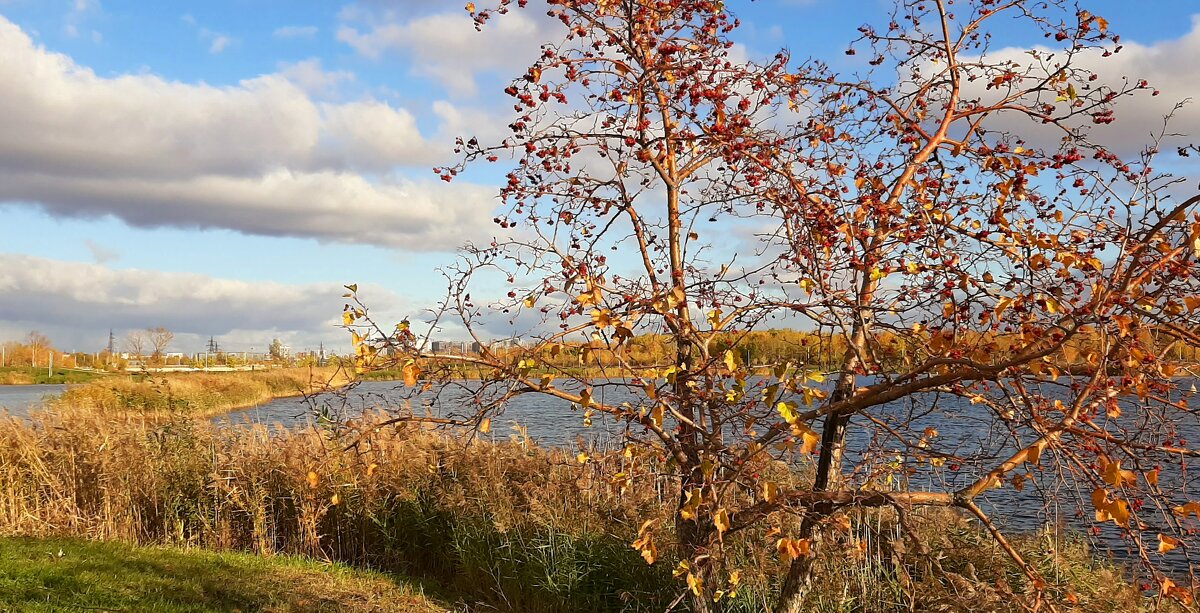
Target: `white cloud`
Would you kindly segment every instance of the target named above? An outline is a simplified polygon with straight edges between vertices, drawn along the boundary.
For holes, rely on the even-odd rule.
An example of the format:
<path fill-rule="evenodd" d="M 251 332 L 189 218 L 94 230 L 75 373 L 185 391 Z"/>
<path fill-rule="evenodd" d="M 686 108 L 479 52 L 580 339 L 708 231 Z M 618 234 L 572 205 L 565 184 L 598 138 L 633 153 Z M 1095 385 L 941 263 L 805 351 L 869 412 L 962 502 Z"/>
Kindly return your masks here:
<path fill-rule="evenodd" d="M 202 33 L 202 37 L 207 37 L 211 39 L 209 48 L 209 52 L 213 54 L 218 54 L 224 51 L 232 43 L 232 39 L 226 35 L 212 32 L 204 31 Z"/>
<path fill-rule="evenodd" d="M 1075 65 L 1097 73 L 1099 81 L 1117 89 L 1144 79 L 1160 93 L 1155 97 L 1148 91 L 1139 92 L 1133 97 L 1120 99 L 1115 103 L 1116 121 L 1110 125 L 1092 127 L 1091 139 L 1125 156 L 1134 155 L 1151 142 L 1152 137 L 1163 130 L 1163 120 L 1180 101 L 1192 100 L 1175 115 L 1167 131 L 1195 138 L 1200 132 L 1200 66 L 1193 58 L 1200 56 L 1200 14 L 1192 19 L 1192 30 L 1180 38 L 1147 45 L 1123 39 L 1121 51 L 1105 58 L 1099 50 L 1083 52 L 1073 60 Z M 1036 144 L 1051 145 L 1057 142 L 1062 133 L 1051 129 L 1031 130 L 1028 122 L 1011 114 L 997 117 L 992 127 L 1018 130 Z M 1009 60 L 1026 67 L 1032 60 L 1026 48 L 1003 48 L 988 55 L 990 62 Z M 983 98 L 985 103 L 1000 94 L 985 91 L 977 83 L 972 94 Z M 1080 120 L 1085 127 L 1090 126 L 1088 120 Z"/>
<path fill-rule="evenodd" d="M 297 84 L 301 73 L 326 83 L 348 79 L 344 74 L 323 72 L 318 65 L 253 78 L 225 87 L 169 81 L 150 74 L 101 77 L 67 57 L 41 49 L 18 27 L 0 16 L 0 97 L 7 108 L 0 118 L 0 203 L 34 204 L 58 215 L 94 217 L 113 215 L 134 226 L 225 228 L 260 235 L 311 237 L 326 241 L 369 243 L 421 250 L 453 248 L 465 240 L 488 235 L 493 191 L 479 186 L 406 180 L 391 175 L 397 167 L 412 166 L 423 170 L 443 159 L 450 146 L 436 147 L 425 139 L 412 112 L 370 99 L 343 104 L 317 102 Z"/>
<path fill-rule="evenodd" d="M 19 331 L 40 328 L 64 348 L 91 351 L 101 348 L 111 327 L 117 331 L 119 338 L 125 330 L 164 325 L 178 335 L 175 347 L 181 350 L 202 350 L 198 341 L 188 346 L 187 339 L 206 339 L 211 335 L 241 351 L 252 345 L 262 349 L 275 336 L 302 344 L 322 342 L 344 344 L 345 333 L 338 329 L 345 290 L 338 283 L 288 284 L 231 280 L 197 274 L 110 268 L 104 265 L 61 261 L 14 254 L 0 254 L 0 330 Z M 399 296 L 378 287 L 365 287 L 376 313 L 395 313 L 406 306 Z"/>
<path fill-rule="evenodd" d="M 86 239 L 84 244 L 91 254 L 94 260 L 98 264 L 107 264 L 120 258 L 121 255 L 119 251 L 106 247 L 91 239 Z"/>
<path fill-rule="evenodd" d="M 411 56 L 414 74 L 430 78 L 442 84 L 454 95 L 474 95 L 477 91 L 477 77 L 483 72 L 494 72 L 507 79 L 517 75 L 536 58 L 540 44 L 549 40 L 552 26 L 545 17 L 537 18 L 530 15 L 531 11 L 515 11 L 494 20 L 480 32 L 476 31 L 468 14 L 460 8 L 453 11 L 411 18 L 385 13 L 383 18 L 360 7 L 353 12 L 343 12 L 343 19 L 365 22 L 357 25 L 344 24 L 338 29 L 337 38 L 366 57 L 375 58 L 394 52 Z"/>
<path fill-rule="evenodd" d="M 322 65 L 322 61 L 318 58 L 311 58 L 300 62 L 279 64 L 280 74 L 310 95 L 319 96 L 329 95 L 335 92 L 341 84 L 355 81 L 356 77 L 351 71 L 325 71 Z"/>
<path fill-rule="evenodd" d="M 317 26 L 301 26 L 292 25 L 280 27 L 274 30 L 273 35 L 275 38 L 282 39 L 311 38 L 315 36 L 319 30 Z"/>
<path fill-rule="evenodd" d="M 97 13 L 100 11 L 100 4 L 98 0 L 75 0 L 72 4 L 72 8 L 67 14 L 64 19 L 64 34 L 70 38 L 77 38 L 80 33 L 80 27 L 90 14 Z M 95 42 L 98 32 L 93 31 L 92 37 Z"/>

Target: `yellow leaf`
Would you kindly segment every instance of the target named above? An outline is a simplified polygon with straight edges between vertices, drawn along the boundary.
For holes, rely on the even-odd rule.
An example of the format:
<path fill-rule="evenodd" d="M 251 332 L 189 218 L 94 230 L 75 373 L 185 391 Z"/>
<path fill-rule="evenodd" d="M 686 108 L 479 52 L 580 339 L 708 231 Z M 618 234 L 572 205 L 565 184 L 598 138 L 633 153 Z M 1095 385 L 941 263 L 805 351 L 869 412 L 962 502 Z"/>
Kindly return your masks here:
<path fill-rule="evenodd" d="M 313 471 L 309 471 L 307 474 L 307 479 L 308 485 L 312 488 L 318 487 L 319 483 L 319 477 L 317 473 Z"/>
<path fill-rule="evenodd" d="M 799 284 L 803 290 L 807 293 L 811 293 L 816 284 L 812 279 L 805 278 L 799 281 Z"/>
<path fill-rule="evenodd" d="M 1121 470 L 1121 461 L 1109 461 L 1104 466 L 1102 476 L 1104 481 L 1110 485 L 1117 487 L 1124 485 L 1134 485 L 1136 482 L 1136 475 L 1133 471 L 1125 470 Z"/>
<path fill-rule="evenodd" d="M 763 495 L 763 499 L 765 502 L 772 503 L 778 498 L 778 485 L 773 482 L 768 482 L 764 484 Z"/>
<path fill-rule="evenodd" d="M 578 462 L 582 464 L 586 464 L 591 458 L 586 452 L 580 452 L 577 456 Z"/>
<path fill-rule="evenodd" d="M 340 504 L 340 498 L 339 494 L 335 492 L 332 496 L 330 500 L 330 503 L 332 506 L 336 506 Z"/>
<path fill-rule="evenodd" d="M 789 562 L 809 554 L 811 550 L 811 542 L 807 539 L 800 539 L 782 538 L 777 541 L 777 551 Z"/>
<path fill-rule="evenodd" d="M 724 360 L 724 364 L 729 371 L 734 371 L 737 369 L 737 365 L 735 356 L 732 350 L 725 351 Z"/>
<path fill-rule="evenodd" d="M 465 7 L 466 11 L 470 13 L 474 13 L 476 8 L 473 2 L 468 2 Z"/>
<path fill-rule="evenodd" d="M 956 306 L 952 302 L 948 302 L 943 305 L 943 314 L 946 319 L 951 319 L 954 317 L 956 310 Z"/>
<path fill-rule="evenodd" d="M 1005 297 L 998 300 L 994 308 L 995 315 L 998 320 L 1003 315 L 1004 311 L 1008 309 L 1011 305 L 1013 301 L 1011 298 Z"/>
<path fill-rule="evenodd" d="M 818 449 L 821 449 L 821 434 L 818 434 L 811 429 L 804 427 L 800 433 L 800 440 L 803 440 L 800 444 L 800 453 L 816 453 Z"/>
<path fill-rule="evenodd" d="M 367 476 L 369 477 L 373 475 L 377 470 L 379 466 L 377 463 L 371 463 L 367 469 Z"/>
<path fill-rule="evenodd" d="M 661 427 L 663 423 L 665 407 L 662 403 L 657 403 L 650 413 L 650 418 L 656 427 Z"/>
<path fill-rule="evenodd" d="M 355 317 L 352 311 L 345 311 L 343 314 L 343 319 L 344 325 L 350 325 L 354 323 Z"/>
<path fill-rule="evenodd" d="M 713 521 L 719 535 L 729 530 L 730 526 L 730 519 L 727 511 L 725 508 L 721 508 L 715 513 Z"/>
<path fill-rule="evenodd" d="M 713 330 L 719 330 L 721 326 L 722 310 L 719 308 L 709 312 L 707 319 L 710 325 Z"/>
<path fill-rule="evenodd" d="M 796 411 L 796 405 L 792 402 L 781 402 L 777 404 L 777 409 L 784 421 L 790 424 L 795 422 L 799 417 Z"/>
<path fill-rule="evenodd" d="M 1189 514 L 1194 514 L 1200 519 L 1200 502 L 1188 502 L 1181 506 L 1174 507 L 1173 512 L 1185 520 Z"/>
<path fill-rule="evenodd" d="M 700 489 L 693 489 L 687 492 L 685 502 L 680 509 L 680 515 L 685 520 L 690 520 L 695 521 L 702 498 Z"/>
<path fill-rule="evenodd" d="M 592 312 L 592 319 L 595 326 L 601 329 L 604 329 L 612 325 L 612 312 L 608 309 L 600 309 Z"/>
<path fill-rule="evenodd" d="M 1159 544 L 1157 549 L 1159 554 L 1165 554 L 1178 547 L 1180 543 L 1179 539 L 1161 534 L 1158 535 Z"/>
<path fill-rule="evenodd" d="M 483 433 L 489 433 L 491 426 L 491 418 L 485 418 L 480 422 L 479 427 L 479 431 Z"/>
<path fill-rule="evenodd" d="M 702 596 L 703 588 L 703 579 L 689 572 L 687 576 L 687 581 L 689 588 L 694 595 L 698 597 Z"/>
<path fill-rule="evenodd" d="M 1058 314 L 1061 310 L 1061 305 L 1058 300 L 1050 296 L 1046 296 L 1045 300 L 1047 307 L 1047 311 L 1051 314 Z"/>
<path fill-rule="evenodd" d="M 658 520 L 652 519 L 644 522 L 640 528 L 638 534 L 638 538 L 632 543 L 632 547 L 639 551 L 648 564 L 653 564 L 657 557 L 657 549 L 653 541 L 651 528 Z"/>

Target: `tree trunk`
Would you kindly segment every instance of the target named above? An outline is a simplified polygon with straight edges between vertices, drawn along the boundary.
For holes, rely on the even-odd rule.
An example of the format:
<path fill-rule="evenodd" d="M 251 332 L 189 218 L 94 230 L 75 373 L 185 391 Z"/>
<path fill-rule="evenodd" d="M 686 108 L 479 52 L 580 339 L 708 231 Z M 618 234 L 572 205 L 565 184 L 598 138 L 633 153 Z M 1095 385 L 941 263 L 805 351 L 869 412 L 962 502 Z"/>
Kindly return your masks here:
<path fill-rule="evenodd" d="M 790 564 L 782 586 L 776 608 L 776 613 L 800 613 L 811 582 L 814 563 L 821 543 L 819 538 L 815 538 L 817 525 L 834 511 L 832 503 L 821 503 L 811 507 L 805 515 L 800 528 L 800 538 L 811 540 L 808 555 L 795 559 Z M 849 420 L 849 415 L 830 413 L 826 419 L 822 431 L 822 439 L 816 472 L 812 491 L 824 491 L 839 485 L 844 451 L 845 436 Z M 851 357 L 830 398 L 831 404 L 847 399 L 852 395 L 855 383 L 853 370 L 857 365 L 857 360 Z M 856 333 L 853 341 L 860 342 L 860 334 Z"/>

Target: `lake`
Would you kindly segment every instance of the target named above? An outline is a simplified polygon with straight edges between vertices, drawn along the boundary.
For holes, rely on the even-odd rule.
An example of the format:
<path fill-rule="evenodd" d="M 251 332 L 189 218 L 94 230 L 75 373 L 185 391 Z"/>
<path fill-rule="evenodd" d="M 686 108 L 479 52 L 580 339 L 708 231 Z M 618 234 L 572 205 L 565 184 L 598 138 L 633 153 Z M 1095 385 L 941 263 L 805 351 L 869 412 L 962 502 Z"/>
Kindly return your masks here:
<path fill-rule="evenodd" d="M 61 394 L 68 386 L 60 384 L 49 384 L 45 385 L 28 385 L 0 386 L 0 410 L 6 410 L 13 415 L 21 416 L 27 414 L 30 409 L 40 405 L 45 399 Z"/>

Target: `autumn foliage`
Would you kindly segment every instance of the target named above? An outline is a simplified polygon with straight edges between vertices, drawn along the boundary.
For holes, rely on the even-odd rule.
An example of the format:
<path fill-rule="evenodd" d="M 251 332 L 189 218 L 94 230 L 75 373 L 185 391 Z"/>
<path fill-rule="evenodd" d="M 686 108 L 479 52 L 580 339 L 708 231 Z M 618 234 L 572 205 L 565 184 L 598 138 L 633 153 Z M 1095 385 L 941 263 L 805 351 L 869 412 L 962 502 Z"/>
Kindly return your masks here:
<path fill-rule="evenodd" d="M 1190 393 L 1169 357 L 1195 347 L 1200 218 L 1173 178 L 1155 170 L 1159 139 L 1132 153 L 1101 145 L 1122 101 L 1153 94 L 1148 83 L 1106 75 L 1103 60 L 1121 48 L 1103 17 L 1058 0 L 896 0 L 894 13 L 870 16 L 847 51 L 866 61 L 856 72 L 841 74 L 818 59 L 797 60 L 784 51 L 760 61 L 742 59 L 731 41 L 739 24 L 726 3 L 701 0 L 550 0 L 547 11 L 563 34 L 505 91 L 514 104 L 510 135 L 499 143 L 460 140 L 461 163 L 437 170 L 448 181 L 480 163 L 506 165 L 496 240 L 472 247 L 446 272 L 451 290 L 425 330 L 405 322 L 394 332 L 375 325 L 353 291 L 346 315 L 365 367 L 382 355 L 402 363 L 415 390 L 435 394 L 452 361 L 486 368 L 488 376 L 472 387 L 470 408 L 442 421 L 482 427 L 516 394 L 546 394 L 625 425 L 627 458 L 660 461 L 681 492 L 671 527 L 646 522 L 633 545 L 652 564 L 667 545 L 678 549 L 680 582 L 697 611 L 719 609 L 740 576 L 723 549 L 730 536 L 763 526 L 789 570 L 781 581 L 778 610 L 801 611 L 820 549 L 838 546 L 837 527 L 856 508 L 888 508 L 901 516 L 920 506 L 955 507 L 977 521 L 1023 570 L 1031 587 L 1029 605 L 1054 597 L 979 501 L 993 489 L 1072 492 L 1098 529 L 1118 531 L 1163 594 L 1189 603 L 1191 586 L 1160 564 L 1170 554 L 1188 569 L 1200 504 L 1189 498 L 1181 464 L 1198 453 L 1187 441 Z M 811 361 L 745 362 L 744 343 L 781 321 L 810 332 L 830 349 Z M 521 347 L 466 356 L 433 356 L 426 340 L 450 324 L 481 340 L 482 327 L 507 320 Z M 557 361 L 566 347 L 580 347 L 583 364 L 603 351 L 613 376 L 580 376 Z M 672 350 L 654 363 L 627 358 L 635 336 L 661 334 Z M 798 486 L 767 480 L 754 468 L 775 461 L 810 476 Z M 515 7 L 505 0 L 495 7 L 468 6 L 480 28 Z M 509 284 L 507 298 L 472 298 L 472 287 L 497 280 Z M 903 486 L 917 474 L 934 476 L 918 487 Z M 909 552 L 926 551 L 914 533 Z"/>

